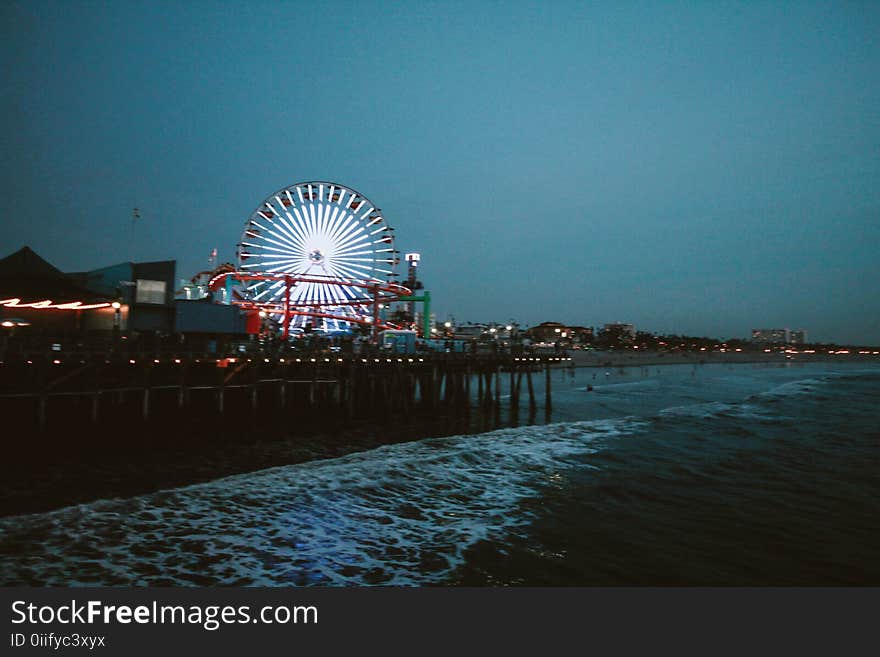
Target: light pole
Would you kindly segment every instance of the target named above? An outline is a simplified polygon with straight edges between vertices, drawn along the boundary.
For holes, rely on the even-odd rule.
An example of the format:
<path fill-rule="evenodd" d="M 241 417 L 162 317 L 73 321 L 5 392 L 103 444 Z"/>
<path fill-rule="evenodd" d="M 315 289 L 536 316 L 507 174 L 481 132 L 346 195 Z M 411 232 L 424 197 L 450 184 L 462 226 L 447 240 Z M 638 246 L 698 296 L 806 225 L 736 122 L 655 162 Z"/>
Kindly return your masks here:
<path fill-rule="evenodd" d="M 130 261 L 133 262 L 134 261 L 133 252 L 134 247 L 135 227 L 136 220 L 140 218 L 140 212 L 139 208 L 135 207 L 132 211 L 131 236 L 130 234 Z"/>

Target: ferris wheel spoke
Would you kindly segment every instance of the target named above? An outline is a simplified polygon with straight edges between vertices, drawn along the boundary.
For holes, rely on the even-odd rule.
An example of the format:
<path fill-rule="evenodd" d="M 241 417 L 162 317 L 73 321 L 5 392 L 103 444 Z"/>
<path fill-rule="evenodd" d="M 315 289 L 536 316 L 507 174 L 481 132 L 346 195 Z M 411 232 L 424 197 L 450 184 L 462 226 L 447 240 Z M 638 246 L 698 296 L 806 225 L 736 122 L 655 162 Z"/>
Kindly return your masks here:
<path fill-rule="evenodd" d="M 330 217 L 330 206 L 323 203 L 318 203 L 318 215 L 320 222 L 319 232 L 323 235 L 327 235 Z"/>
<path fill-rule="evenodd" d="M 347 286 L 333 286 L 334 293 L 337 299 L 340 303 L 347 303 L 351 297 L 347 296 L 348 288 Z"/>
<path fill-rule="evenodd" d="M 279 252 L 286 255 L 291 253 L 290 247 L 282 245 L 282 249 L 277 246 L 271 246 L 266 244 L 262 244 L 249 242 L 242 242 L 241 245 L 252 248 L 268 250 Z M 272 240 L 265 240 L 273 244 L 279 244 L 273 240 Z M 258 254 L 250 254 L 254 256 Z"/>
<path fill-rule="evenodd" d="M 286 237 L 288 241 L 295 245 L 295 249 L 305 249 L 305 240 L 294 227 L 295 225 L 291 217 L 291 223 L 288 223 L 284 217 L 279 217 L 279 229 Z M 285 211 L 285 216 L 290 217 L 289 213 Z"/>
<path fill-rule="evenodd" d="M 272 202 L 267 200 L 265 205 L 266 205 L 268 209 L 272 212 L 274 216 L 279 216 L 281 211 L 284 209 L 283 203 L 282 205 L 279 200 L 278 204 L 281 209 L 272 204 Z M 275 198 L 277 199 L 277 195 Z"/>
<path fill-rule="evenodd" d="M 375 249 L 364 248 L 370 245 L 364 244 L 353 244 L 345 249 L 340 249 L 335 252 L 336 256 L 346 258 L 349 256 L 360 255 L 367 253 L 375 253 Z"/>
<path fill-rule="evenodd" d="M 345 262 L 338 265 L 342 271 L 353 278 L 369 278 L 371 275 L 371 267 L 361 264 L 354 260 L 346 260 Z"/>
<path fill-rule="evenodd" d="M 340 240 L 345 240 L 349 234 L 353 232 L 356 234 L 362 232 L 363 228 L 356 216 L 352 213 L 347 213 L 350 222 L 346 222 L 346 226 L 344 230 L 340 230 L 336 236 L 335 234 L 335 239 Z"/>
<path fill-rule="evenodd" d="M 336 259 L 346 260 L 352 256 L 359 255 L 366 253 L 370 254 L 375 253 L 375 250 L 364 248 L 369 245 L 361 244 L 354 244 L 344 249 L 340 249 L 335 252 Z"/>
<path fill-rule="evenodd" d="M 282 284 L 283 286 L 283 281 L 280 281 L 273 284 L 268 285 L 264 290 L 257 294 L 254 298 L 256 300 L 278 289 Z"/>
<path fill-rule="evenodd" d="M 330 219 L 330 229 L 328 232 L 328 239 L 335 243 L 336 241 L 336 236 L 340 230 L 341 226 L 343 226 L 343 215 L 338 207 L 333 207 Z"/>
<path fill-rule="evenodd" d="M 304 291 L 302 285 L 297 285 L 292 287 L 291 286 L 290 297 L 290 304 L 295 305 L 301 302 L 301 298 Z M 280 301 L 284 302 L 283 301 L 283 294 Z"/>
<path fill-rule="evenodd" d="M 342 286 L 342 290 L 346 298 L 346 301 L 362 301 L 366 293 L 357 288 L 353 288 L 346 286 Z"/>
<path fill-rule="evenodd" d="M 352 243 L 356 243 L 361 240 L 359 236 L 364 230 L 356 225 L 358 224 L 354 224 L 348 229 L 338 238 L 337 242 L 340 248 L 343 248 Z"/>
<path fill-rule="evenodd" d="M 316 299 L 315 303 L 319 306 L 326 306 L 328 302 L 325 289 L 324 284 L 320 283 L 315 285 Z"/>
<path fill-rule="evenodd" d="M 267 233 L 271 232 L 281 239 L 286 239 L 284 240 L 292 243 L 290 244 L 296 248 L 296 244 L 295 240 L 292 240 L 293 236 L 288 234 L 286 230 L 284 230 L 283 226 L 279 226 L 272 218 L 266 218 L 267 222 L 274 227 L 274 230 L 264 227 L 261 228 Z M 264 234 L 262 239 L 268 239 Z M 280 215 L 278 219 L 282 219 Z"/>
<path fill-rule="evenodd" d="M 315 303 L 318 298 L 318 286 L 311 282 L 308 286 L 308 295 L 307 299 L 309 303 Z"/>
<path fill-rule="evenodd" d="M 299 237 L 302 241 L 304 249 L 305 247 L 305 243 L 308 239 L 304 230 L 302 216 L 297 208 L 292 208 L 297 218 L 296 220 L 289 212 L 284 212 L 290 221 L 290 227 Z"/>
<path fill-rule="evenodd" d="M 270 242 L 281 245 L 283 243 L 290 249 L 297 252 L 304 247 L 302 243 L 293 236 L 288 234 L 280 225 L 277 230 L 272 234 L 278 238 L 278 239 L 271 238 L 267 236 L 262 236 L 261 239 Z"/>
<path fill-rule="evenodd" d="M 325 297 L 327 301 L 328 305 L 331 304 L 338 303 L 338 299 L 335 294 L 335 286 L 328 285 L 327 283 L 322 284 L 324 292 Z"/>
<path fill-rule="evenodd" d="M 338 259 L 333 266 L 336 271 L 347 277 L 354 279 L 368 275 L 368 268 L 365 268 L 357 263 L 347 260 L 343 261 Z"/>
<path fill-rule="evenodd" d="M 322 204 L 318 203 L 314 203 L 311 207 L 314 213 L 314 232 L 311 239 L 318 239 L 323 234 L 322 221 Z"/>
<path fill-rule="evenodd" d="M 345 248 L 357 245 L 368 240 L 369 236 L 362 233 L 362 229 L 359 229 L 339 242 L 339 248 Z"/>
<path fill-rule="evenodd" d="M 342 222 L 342 215 L 339 207 L 332 204 L 327 205 L 329 215 L 327 233 L 328 239 L 335 240 L 334 236 Z"/>
<path fill-rule="evenodd" d="M 352 263 L 348 263 L 345 265 L 338 265 L 339 270 L 349 277 L 354 279 L 361 278 L 368 278 L 371 274 L 370 269 L 361 267 Z"/>
<path fill-rule="evenodd" d="M 249 267 L 259 266 L 266 267 L 278 265 L 288 266 L 292 260 L 289 258 L 287 259 L 275 260 L 264 262 L 257 264 L 257 263 L 246 265 Z M 273 269 L 269 271 L 274 271 Z"/>
<path fill-rule="evenodd" d="M 338 286 L 325 284 L 327 291 L 329 297 L 332 303 L 338 304 L 341 299 L 339 295 Z"/>
<path fill-rule="evenodd" d="M 317 220 L 315 210 L 315 204 L 313 203 L 308 206 L 308 215 L 310 220 L 309 224 L 310 228 L 310 238 L 311 236 L 314 240 L 314 236 L 318 229 Z"/>
<path fill-rule="evenodd" d="M 344 210 L 340 210 L 339 223 L 335 230 L 330 235 L 330 239 L 337 243 L 344 232 L 355 219 L 353 215 Z"/>
<path fill-rule="evenodd" d="M 317 228 L 316 235 L 326 235 L 326 230 L 327 218 L 325 215 L 325 206 L 323 203 L 319 202 L 316 207 Z"/>
<path fill-rule="evenodd" d="M 249 252 L 242 252 L 243 255 L 249 258 L 256 258 L 263 259 L 262 265 L 265 266 L 275 263 L 279 263 L 292 261 L 295 257 L 287 254 L 281 254 L 253 252 L 247 251 Z M 274 260 L 265 261 L 270 258 L 273 258 L 277 260 Z"/>

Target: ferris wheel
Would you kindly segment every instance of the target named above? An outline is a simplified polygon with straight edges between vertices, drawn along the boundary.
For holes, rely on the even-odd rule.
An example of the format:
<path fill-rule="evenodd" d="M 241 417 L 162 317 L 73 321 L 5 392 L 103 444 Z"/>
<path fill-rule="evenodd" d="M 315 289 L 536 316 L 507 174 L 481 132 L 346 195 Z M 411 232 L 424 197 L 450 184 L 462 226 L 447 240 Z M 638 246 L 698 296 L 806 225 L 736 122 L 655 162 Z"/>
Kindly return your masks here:
<path fill-rule="evenodd" d="M 341 184 L 321 181 L 298 183 L 284 188 L 266 198 L 252 213 L 245 227 L 238 250 L 239 268 L 245 272 L 283 275 L 296 281 L 292 288 L 277 276 L 248 284 L 243 292 L 245 298 L 256 304 L 285 304 L 297 310 L 288 328 L 300 328 L 310 321 L 315 328 L 329 331 L 346 330 L 351 320 L 369 315 L 372 298 L 365 287 L 345 283 L 371 281 L 390 281 L 394 276 L 394 268 L 398 261 L 394 247 L 393 229 L 388 226 L 379 208 L 362 194 Z"/>

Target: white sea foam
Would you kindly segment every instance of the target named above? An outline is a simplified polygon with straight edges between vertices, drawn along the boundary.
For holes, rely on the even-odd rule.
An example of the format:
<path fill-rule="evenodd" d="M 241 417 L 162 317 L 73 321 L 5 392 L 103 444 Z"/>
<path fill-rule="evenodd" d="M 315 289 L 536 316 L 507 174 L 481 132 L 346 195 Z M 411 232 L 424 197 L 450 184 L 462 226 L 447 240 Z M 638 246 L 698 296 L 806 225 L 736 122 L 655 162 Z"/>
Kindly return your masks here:
<path fill-rule="evenodd" d="M 281 467 L 129 499 L 106 500 L 45 513 L 0 520 L 0 570 L 4 584 L 29 583 L 48 585 L 252 584 L 257 585 L 300 584 L 346 585 L 375 583 L 409 585 L 443 581 L 462 562 L 465 550 L 480 540 L 508 533 L 531 520 L 519 502 L 538 495 L 543 486 L 554 486 L 565 469 L 597 449 L 601 439 L 633 432 L 644 424 L 633 419 L 621 419 L 505 429 L 479 435 L 442 438 L 392 445 L 335 459 Z"/>
<path fill-rule="evenodd" d="M 702 403 L 670 407 L 662 410 L 658 413 L 662 417 L 687 417 L 711 420 L 722 418 L 769 421 L 782 421 L 791 419 L 780 414 L 766 409 L 757 404 L 741 403 L 707 402 Z"/>
<path fill-rule="evenodd" d="M 803 396 L 816 392 L 818 388 L 827 383 L 827 379 L 808 378 L 788 382 L 778 385 L 768 391 L 760 393 L 754 396 L 755 398 L 768 399 L 776 399 L 795 396 Z"/>

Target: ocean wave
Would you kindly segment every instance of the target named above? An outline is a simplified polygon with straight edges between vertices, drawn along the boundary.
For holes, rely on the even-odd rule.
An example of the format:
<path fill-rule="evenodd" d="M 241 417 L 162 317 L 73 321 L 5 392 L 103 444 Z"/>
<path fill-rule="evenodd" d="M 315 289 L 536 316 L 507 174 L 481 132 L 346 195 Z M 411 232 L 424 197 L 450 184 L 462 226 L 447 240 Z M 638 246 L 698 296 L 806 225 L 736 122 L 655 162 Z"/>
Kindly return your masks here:
<path fill-rule="evenodd" d="M 411 585 L 441 582 L 463 561 L 465 549 L 479 541 L 509 532 L 530 521 L 530 516 L 517 508 L 522 500 L 538 496 L 543 486 L 554 486 L 564 470 L 598 448 L 600 440 L 634 432 L 645 423 L 632 418 L 503 429 L 484 434 L 431 439 L 387 446 L 331 460 L 284 466 L 128 499 L 104 500 L 47 513 L 7 518 L 0 521 L 0 568 L 3 584 L 75 585 Z"/>
<path fill-rule="evenodd" d="M 662 418 L 668 418 L 683 417 L 707 420 L 715 420 L 721 418 L 727 418 L 743 420 L 757 420 L 767 422 L 780 422 L 792 419 L 766 409 L 756 404 L 743 403 L 708 402 L 702 403 L 670 407 L 662 410 L 657 414 Z"/>
<path fill-rule="evenodd" d="M 783 398 L 808 395 L 814 393 L 822 386 L 828 382 L 827 377 L 821 378 L 809 378 L 791 381 L 778 385 L 767 391 L 759 393 L 750 397 L 749 399 L 777 400 Z"/>

